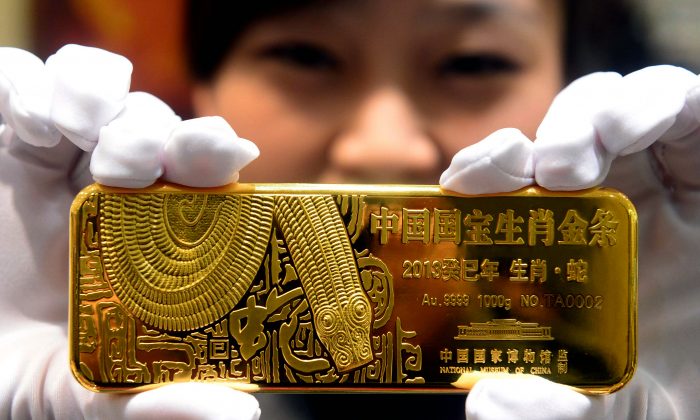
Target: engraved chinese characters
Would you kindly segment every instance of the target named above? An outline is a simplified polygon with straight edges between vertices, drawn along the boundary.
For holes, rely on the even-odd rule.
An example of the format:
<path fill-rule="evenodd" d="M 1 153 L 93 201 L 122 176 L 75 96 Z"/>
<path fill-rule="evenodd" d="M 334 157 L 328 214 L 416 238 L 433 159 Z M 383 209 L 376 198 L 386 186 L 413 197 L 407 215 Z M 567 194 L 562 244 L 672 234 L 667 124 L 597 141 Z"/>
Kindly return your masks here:
<path fill-rule="evenodd" d="M 502 196 L 468 197 L 445 194 L 436 187 L 285 185 L 238 185 L 225 190 L 185 191 L 163 186 L 147 191 L 110 190 L 95 186 L 83 192 L 74 205 L 72 215 L 72 247 L 71 358 L 75 374 L 87 387 L 97 390 L 124 390 L 174 381 L 205 380 L 259 385 L 262 389 L 301 390 L 320 387 L 336 389 L 449 390 L 462 373 L 475 372 L 531 373 L 600 393 L 621 387 L 634 369 L 635 283 L 635 220 L 633 210 L 621 195 L 603 190 L 580 194 L 544 192 L 534 189 Z"/>
<path fill-rule="evenodd" d="M 415 325 L 421 316 L 431 319 L 431 328 L 415 328 L 418 334 L 431 333 L 430 340 L 423 335 L 424 371 L 435 375 L 425 377 L 429 384 L 475 372 L 528 373 L 598 392 L 617 388 L 628 379 L 635 366 L 634 330 L 635 308 L 636 249 L 633 211 L 611 193 L 600 190 L 586 199 L 581 195 L 545 193 L 532 188 L 520 194 L 470 198 L 442 196 L 439 201 L 416 195 L 394 200 L 369 196 L 365 199 L 373 254 L 384 261 L 395 277 L 396 301 L 395 311 L 406 325 Z"/>

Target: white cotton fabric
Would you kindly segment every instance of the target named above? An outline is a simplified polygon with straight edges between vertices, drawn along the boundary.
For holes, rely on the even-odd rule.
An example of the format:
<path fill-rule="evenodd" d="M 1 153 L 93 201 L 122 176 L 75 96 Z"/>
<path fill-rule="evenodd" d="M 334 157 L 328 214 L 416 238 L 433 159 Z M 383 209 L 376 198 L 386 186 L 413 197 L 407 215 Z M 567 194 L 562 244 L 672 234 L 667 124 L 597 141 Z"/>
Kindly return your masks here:
<path fill-rule="evenodd" d="M 629 385 L 613 395 L 590 397 L 539 378 L 525 377 L 483 381 L 468 396 L 466 408 L 469 419 L 586 419 L 590 418 L 623 419 L 691 419 L 699 414 L 700 364 L 696 356 L 700 350 L 700 260 L 697 255 L 700 242 L 700 78 L 684 70 L 668 65 L 640 70 L 623 78 L 611 73 L 589 75 L 575 82 L 557 97 L 538 131 L 534 151 L 536 183 L 551 189 L 572 190 L 596 185 L 600 181 L 625 193 L 636 206 L 639 218 L 639 323 L 638 336 L 639 370 Z M 481 179 L 464 179 L 451 185 L 478 183 Z M 626 155 L 614 161 L 609 171 L 605 163 L 619 155 Z M 500 175 L 500 169 L 493 167 L 493 174 Z M 478 176 L 489 177 L 485 170 Z"/>
<path fill-rule="evenodd" d="M 537 184 L 552 190 L 568 190 L 589 188 L 600 184 L 607 174 L 614 156 L 601 143 L 592 120 L 597 104 L 606 103 L 611 99 L 612 87 L 620 83 L 622 77 L 616 73 L 607 72 L 588 75 L 573 82 L 557 95 L 537 131 L 534 146 L 534 156 L 535 176 Z"/>
<path fill-rule="evenodd" d="M 697 84 L 697 76 L 689 71 L 675 66 L 662 65 L 645 68 L 627 75 L 610 88 L 610 94 L 607 100 L 597 104 L 593 118 L 593 123 L 597 130 L 601 141 L 612 154 L 622 156 L 643 150 L 656 141 L 675 124 L 676 117 L 685 105 L 686 95 L 689 89 Z"/>
<path fill-rule="evenodd" d="M 197 118 L 181 122 L 172 130 L 163 150 L 163 161 L 166 169 L 164 179 L 171 182 L 197 187 L 219 186 L 238 181 L 238 171 L 259 156 L 259 151 L 256 145 L 248 140 L 239 138 L 227 122 L 222 117 L 214 116 Z"/>
<path fill-rule="evenodd" d="M 479 381 L 469 394 L 466 404 L 466 416 L 468 420 L 502 420 L 507 419 L 530 420 L 577 420 L 600 419 L 614 420 L 643 419 L 678 419 L 678 414 L 670 403 L 668 393 L 645 371 L 640 371 L 623 390 L 611 395 L 586 395 L 566 386 L 560 385 L 540 377 L 525 374 L 503 379 L 486 378 Z"/>
<path fill-rule="evenodd" d="M 53 89 L 51 80 L 44 70 L 44 64 L 39 58 L 28 52 L 17 48 L 3 47 L 0 50 L 0 113 L 4 121 L 13 128 L 26 142 L 35 146 L 50 147 L 55 146 L 61 138 L 61 134 L 50 119 L 50 106 Z"/>
<path fill-rule="evenodd" d="M 70 372 L 67 353 L 68 255 L 68 216 L 71 202 L 86 180 L 88 154 L 84 154 L 72 141 L 87 150 L 97 144 L 94 169 L 100 179 L 118 186 L 140 185 L 152 181 L 166 168 L 161 161 L 164 144 L 179 119 L 166 105 L 148 94 L 138 93 L 127 95 L 126 60 L 92 48 L 69 46 L 54 55 L 49 73 L 39 59 L 21 50 L 0 48 L 0 256 L 0 418 L 27 419 L 55 418 L 64 419 L 133 419 L 156 418 L 258 420 L 260 413 L 258 401 L 251 395 L 217 384 L 176 384 L 137 394 L 119 395 L 96 394 L 80 386 Z M 32 83 L 46 87 L 45 80 L 56 77 L 56 90 L 37 92 Z M 241 161 L 250 161 L 248 156 L 227 167 L 237 172 Z M 236 153 L 238 148 L 222 149 L 220 153 Z M 179 180 L 187 184 L 190 179 L 183 175 Z M 187 166 L 183 164 L 179 168 L 184 175 Z M 57 125 L 70 140 L 60 135 Z M 98 75 L 95 70 L 110 73 Z M 110 63 L 119 68 L 110 69 Z"/>
<path fill-rule="evenodd" d="M 130 88 L 132 65 L 125 57 L 100 49 L 67 44 L 46 60 L 46 70 L 53 82 L 53 92 L 51 106 L 51 118 L 56 127 L 71 141 L 85 151 L 92 151 L 97 143 L 100 129 L 114 119 L 122 110 Z"/>
<path fill-rule="evenodd" d="M 443 173 L 440 179 L 440 184 L 443 188 L 467 194 L 482 194 L 492 192 L 510 192 L 532 184 L 534 179 L 533 160 L 533 144 L 521 131 L 511 128 L 506 128 L 495 132 L 480 142 L 461 150 L 454 156 L 450 165 Z"/>
<path fill-rule="evenodd" d="M 169 106 L 153 95 L 143 92 L 131 92 L 127 97 L 123 111 L 112 121 L 100 129 L 98 143 L 93 152 L 90 167 L 94 180 L 104 185 L 131 188 L 144 188 L 154 183 L 163 173 L 162 151 L 168 137 L 180 119 Z"/>
<path fill-rule="evenodd" d="M 553 419 L 551 413 L 556 412 L 556 420 L 600 419 L 607 418 L 601 398 L 591 398 L 566 387 L 536 376 L 528 375 L 515 375 L 511 378 L 495 379 L 487 378 L 480 380 L 470 392 L 466 407 L 466 412 L 468 420 L 497 420 L 510 419 L 531 420 L 546 420 Z"/>

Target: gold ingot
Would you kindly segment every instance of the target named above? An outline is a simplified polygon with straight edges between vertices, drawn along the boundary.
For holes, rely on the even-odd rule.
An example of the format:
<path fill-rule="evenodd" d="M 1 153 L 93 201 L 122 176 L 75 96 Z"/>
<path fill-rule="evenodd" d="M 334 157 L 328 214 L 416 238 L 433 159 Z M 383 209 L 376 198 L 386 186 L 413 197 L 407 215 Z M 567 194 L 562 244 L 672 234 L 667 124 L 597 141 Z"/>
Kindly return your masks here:
<path fill-rule="evenodd" d="M 70 361 L 74 374 L 83 385 L 95 391 L 132 391 L 180 381 L 207 381 L 225 383 L 241 389 L 279 391 L 339 390 L 421 392 L 464 392 L 481 376 L 534 374 L 591 393 L 613 392 L 630 380 L 636 366 L 637 218 L 633 206 L 622 194 L 606 188 L 574 192 L 552 192 L 532 187 L 511 194 L 464 196 L 432 186 L 269 184 L 239 184 L 218 189 L 191 189 L 161 184 L 141 191 L 92 186 L 79 193 L 71 209 Z"/>

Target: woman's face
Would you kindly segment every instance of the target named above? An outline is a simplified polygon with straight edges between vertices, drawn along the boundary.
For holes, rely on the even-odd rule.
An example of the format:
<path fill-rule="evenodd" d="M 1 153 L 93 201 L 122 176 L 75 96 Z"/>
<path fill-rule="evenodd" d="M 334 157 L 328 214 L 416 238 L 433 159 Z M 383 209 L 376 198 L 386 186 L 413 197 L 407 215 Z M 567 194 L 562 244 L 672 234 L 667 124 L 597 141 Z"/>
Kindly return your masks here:
<path fill-rule="evenodd" d="M 223 115 L 240 136 L 256 142 L 262 156 L 243 171 L 241 180 L 251 182 L 390 182 L 435 183 L 456 152 L 502 127 L 518 127 L 531 138 L 562 82 L 562 38 L 560 0 L 350 0 L 321 2 L 315 7 L 257 22 L 245 31 L 215 79 L 209 84 L 196 87 L 194 96 L 195 110 L 200 115 Z"/>

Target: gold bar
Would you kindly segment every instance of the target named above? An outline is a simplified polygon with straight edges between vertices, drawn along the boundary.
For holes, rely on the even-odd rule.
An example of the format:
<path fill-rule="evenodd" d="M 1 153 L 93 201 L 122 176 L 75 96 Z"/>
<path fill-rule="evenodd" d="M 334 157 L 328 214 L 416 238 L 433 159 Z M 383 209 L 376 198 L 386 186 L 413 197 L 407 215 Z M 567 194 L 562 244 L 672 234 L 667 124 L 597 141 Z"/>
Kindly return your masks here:
<path fill-rule="evenodd" d="M 136 391 L 175 381 L 214 381 L 245 389 L 271 391 L 339 391 L 463 392 L 481 375 L 534 374 L 587 392 L 602 393 L 618 390 L 630 379 L 636 366 L 637 218 L 632 204 L 622 194 L 605 188 L 572 193 L 530 188 L 506 195 L 464 196 L 432 186 L 272 184 L 240 184 L 220 189 L 189 189 L 161 184 L 145 190 L 123 190 L 92 185 L 78 195 L 71 209 L 71 253 L 70 356 L 73 373 L 84 386 L 95 391 Z"/>

